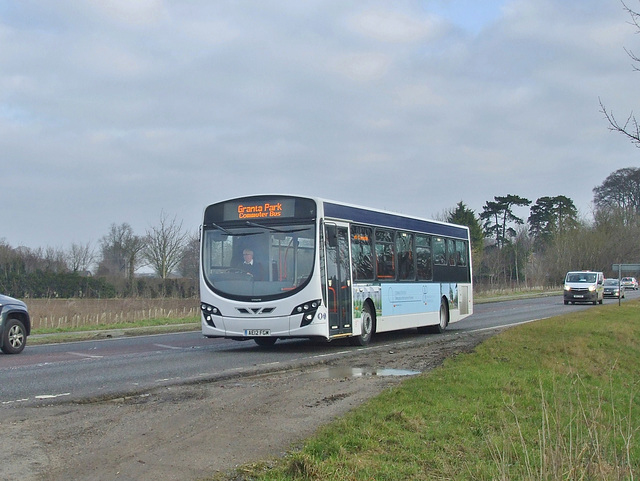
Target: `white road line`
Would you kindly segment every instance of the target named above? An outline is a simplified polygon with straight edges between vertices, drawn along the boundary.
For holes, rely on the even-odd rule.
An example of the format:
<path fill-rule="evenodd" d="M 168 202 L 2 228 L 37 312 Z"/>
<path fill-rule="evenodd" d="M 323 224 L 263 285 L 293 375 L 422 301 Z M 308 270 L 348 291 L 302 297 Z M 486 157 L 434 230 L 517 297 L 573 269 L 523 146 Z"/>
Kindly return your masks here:
<path fill-rule="evenodd" d="M 54 399 L 60 397 L 69 396 L 72 394 L 70 393 L 60 393 L 62 394 L 44 395 L 38 395 L 34 396 L 36 400 L 37 399 L 43 400 L 46 399 Z"/>
<path fill-rule="evenodd" d="M 25 402 L 29 401 L 29 398 L 24 398 L 22 399 L 12 400 L 8 401 L 4 401 L 3 400 L 2 405 L 14 404 L 13 403 Z"/>
<path fill-rule="evenodd" d="M 80 357 L 94 359 L 100 359 L 104 357 L 105 356 L 97 355 L 91 355 L 82 353 L 74 352 L 68 352 L 68 354 L 74 355 Z"/>
<path fill-rule="evenodd" d="M 182 350 L 184 348 L 180 347 L 173 346 L 162 344 L 152 344 L 155 346 L 168 349 L 178 350 Z"/>
<path fill-rule="evenodd" d="M 544 317 L 542 318 L 534 319 L 522 321 L 514 323 L 502 325 L 491 327 L 481 328 L 477 329 L 473 329 L 472 332 L 478 332 L 487 330 L 491 330 L 516 326 L 527 323 L 534 322 L 547 319 L 551 318 L 549 317 Z"/>

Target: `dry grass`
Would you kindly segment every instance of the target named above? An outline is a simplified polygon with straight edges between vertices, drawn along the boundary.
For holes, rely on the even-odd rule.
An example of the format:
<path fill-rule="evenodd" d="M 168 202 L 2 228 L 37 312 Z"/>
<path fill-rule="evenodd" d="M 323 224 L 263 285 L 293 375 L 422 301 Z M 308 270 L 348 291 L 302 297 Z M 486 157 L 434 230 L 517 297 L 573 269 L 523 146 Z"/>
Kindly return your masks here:
<path fill-rule="evenodd" d="M 156 299 L 127 298 L 123 299 L 32 299 L 27 302 L 34 330 L 82 328 L 128 323 L 133 323 L 155 319 L 172 319 L 193 318 L 199 315 L 199 300 L 194 298 L 189 299 L 167 298 Z"/>

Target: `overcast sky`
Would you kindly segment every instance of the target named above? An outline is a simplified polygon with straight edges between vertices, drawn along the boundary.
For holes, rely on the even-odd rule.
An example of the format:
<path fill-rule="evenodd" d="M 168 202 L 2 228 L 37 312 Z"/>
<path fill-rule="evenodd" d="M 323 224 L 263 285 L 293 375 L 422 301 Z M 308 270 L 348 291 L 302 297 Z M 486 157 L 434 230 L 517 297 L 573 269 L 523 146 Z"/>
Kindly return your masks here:
<path fill-rule="evenodd" d="M 129 223 L 140 236 L 165 214 L 183 222 L 183 229 L 196 232 L 205 205 L 230 197 L 261 193 L 305 194 L 432 218 L 462 201 L 478 214 L 485 202 L 499 195 L 516 194 L 534 201 L 543 196 L 565 195 L 574 200 L 583 217 L 591 217 L 592 189 L 618 168 L 639 166 L 640 151 L 620 135 L 609 131 L 599 107 L 599 98 L 623 121 L 640 103 L 640 77 L 624 49 L 640 51 L 640 41 L 620 0 L 356 0 L 225 1 L 117 0 L 0 0 L 0 239 L 12 246 L 69 248 L 71 244 L 98 243 L 112 224 Z"/>

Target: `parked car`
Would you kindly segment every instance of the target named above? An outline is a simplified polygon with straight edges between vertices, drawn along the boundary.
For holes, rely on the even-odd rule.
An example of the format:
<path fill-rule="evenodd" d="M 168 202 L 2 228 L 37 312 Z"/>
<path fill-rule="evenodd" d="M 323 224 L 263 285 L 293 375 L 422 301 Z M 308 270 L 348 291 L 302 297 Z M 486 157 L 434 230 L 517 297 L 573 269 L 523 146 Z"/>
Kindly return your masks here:
<path fill-rule="evenodd" d="M 30 318 L 26 304 L 19 300 L 0 294 L 0 350 L 7 354 L 16 354 L 21 352 L 24 348 L 26 344 L 27 338 L 30 334 L 31 328 Z"/>
<path fill-rule="evenodd" d="M 638 290 L 639 287 L 638 282 L 635 277 L 623 277 L 621 280 L 621 285 L 625 287 L 625 289 L 629 289 Z"/>
<path fill-rule="evenodd" d="M 604 297 L 608 297 L 623 298 L 625 297 L 625 287 L 619 283 L 618 279 L 611 278 L 605 279 L 604 284 Z"/>

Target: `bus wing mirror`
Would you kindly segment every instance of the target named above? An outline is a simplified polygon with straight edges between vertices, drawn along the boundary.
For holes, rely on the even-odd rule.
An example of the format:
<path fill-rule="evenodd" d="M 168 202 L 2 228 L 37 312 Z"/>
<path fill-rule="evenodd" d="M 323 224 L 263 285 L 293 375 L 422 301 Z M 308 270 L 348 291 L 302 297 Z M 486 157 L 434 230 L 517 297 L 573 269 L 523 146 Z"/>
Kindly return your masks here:
<path fill-rule="evenodd" d="M 325 231 L 327 240 L 326 240 L 329 247 L 337 247 L 338 245 L 337 234 L 337 229 L 335 225 L 325 225 Z"/>

